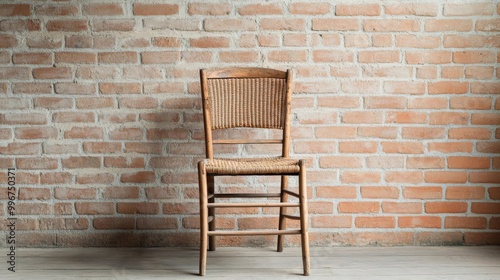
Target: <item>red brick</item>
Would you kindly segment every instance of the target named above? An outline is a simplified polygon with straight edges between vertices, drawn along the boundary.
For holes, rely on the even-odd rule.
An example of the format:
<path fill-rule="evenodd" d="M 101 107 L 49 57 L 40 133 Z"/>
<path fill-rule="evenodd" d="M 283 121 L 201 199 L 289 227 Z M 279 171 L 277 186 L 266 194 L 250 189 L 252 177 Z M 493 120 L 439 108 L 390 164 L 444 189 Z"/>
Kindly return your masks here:
<path fill-rule="evenodd" d="M 17 139 L 56 139 L 58 134 L 58 130 L 54 127 L 19 127 L 15 129 L 15 135 Z"/>
<path fill-rule="evenodd" d="M 384 6 L 385 14 L 392 15 L 405 15 L 428 16 L 437 16 L 438 7 L 436 4 L 428 3 L 421 3 L 423 4 L 415 3 L 398 3 L 396 4 L 390 4 Z"/>
<path fill-rule="evenodd" d="M 194 38 L 190 39 L 190 46 L 196 48 L 228 48 L 230 44 L 230 42 L 228 38 L 224 37 L 204 37 L 200 38 Z"/>
<path fill-rule="evenodd" d="M 338 209 L 339 213 L 378 213 L 380 209 L 380 206 L 378 202 L 339 202 L 338 205 Z"/>
<path fill-rule="evenodd" d="M 56 62 L 61 63 L 83 64 L 93 64 L 97 62 L 97 56 L 95 53 L 81 52 L 60 52 L 56 53 Z"/>
<path fill-rule="evenodd" d="M 377 142 L 369 141 L 353 141 L 351 142 L 340 142 L 339 145 L 339 151 L 342 153 L 374 153 L 376 152 L 378 148 L 378 144 Z"/>
<path fill-rule="evenodd" d="M 114 180 L 114 176 L 113 174 L 103 173 L 96 173 L 98 174 L 82 175 L 77 175 L 76 178 L 76 183 L 79 184 L 109 184 L 113 182 Z"/>
<path fill-rule="evenodd" d="M 451 63 L 452 59 L 452 53 L 449 51 L 423 51 L 417 52 L 408 51 L 406 54 L 406 62 L 409 64 L 444 64 Z"/>
<path fill-rule="evenodd" d="M 113 214 L 114 212 L 114 203 L 112 202 L 76 202 L 75 205 L 76 213 L 86 215 L 96 215 Z"/>
<path fill-rule="evenodd" d="M 421 171 L 389 171 L 385 172 L 385 181 L 389 183 L 408 183 L 413 184 L 422 183 L 423 181 L 423 175 Z"/>
<path fill-rule="evenodd" d="M 381 174 L 378 172 L 374 172 L 352 171 L 345 171 L 341 173 L 340 179 L 342 183 L 379 183 L 381 179 Z"/>
<path fill-rule="evenodd" d="M 24 187 L 19 189 L 19 199 L 22 200 L 50 200 L 51 198 L 50 188 L 41 188 L 40 187 L 34 188 L 30 188 Z"/>
<path fill-rule="evenodd" d="M 71 68 L 67 67 L 52 67 L 48 68 L 37 68 L 33 69 L 33 77 L 36 79 L 68 79 L 72 78 L 72 75 Z M 0 75 L 1 77 L 1 72 Z"/>
<path fill-rule="evenodd" d="M 424 152 L 424 148 L 422 143 L 418 142 L 407 142 L 403 143 L 387 142 L 383 142 L 382 144 L 382 148 L 385 153 L 390 153 L 411 154 L 421 154 Z"/>
<path fill-rule="evenodd" d="M 164 229 L 178 229 L 177 218 L 137 218 L 137 220 L 136 225 L 137 229 L 155 230 Z M 199 220 L 198 222 L 198 228 L 199 226 Z M 216 220 L 219 221 L 220 219 Z"/>
<path fill-rule="evenodd" d="M 445 4 L 443 14 L 446 16 L 462 16 L 485 15 L 493 15 L 495 11 L 495 7 L 494 3 L 482 2 L 484 3 L 475 3 L 453 4 Z"/>
<path fill-rule="evenodd" d="M 41 174 L 40 183 L 43 184 L 60 184 L 69 183 L 71 182 L 73 177 L 71 173 L 67 172 L 45 172 Z M 57 193 L 57 187 L 54 192 Z M 68 188 L 63 188 L 66 189 Z"/>
<path fill-rule="evenodd" d="M 413 109 L 443 109 L 448 107 L 447 100 L 447 99 L 439 97 L 425 97 L 423 98 L 414 98 L 409 100 L 408 103 L 408 108 Z"/>
<path fill-rule="evenodd" d="M 500 172 L 471 172 L 469 176 L 470 176 L 469 181 L 473 183 L 500 183 Z"/>
<path fill-rule="evenodd" d="M 375 217 L 369 216 L 371 217 L 356 217 L 355 220 L 355 226 L 358 228 L 394 228 L 396 225 L 396 217 L 375 216 Z"/>
<path fill-rule="evenodd" d="M 461 52 L 454 52 L 453 55 L 453 62 L 456 63 L 463 63 L 467 64 L 474 63 L 474 64 L 481 63 L 494 63 L 496 62 L 496 58 L 494 53 L 489 51 L 463 51 Z"/>
<path fill-rule="evenodd" d="M 375 96 L 377 97 L 372 96 L 368 96 L 364 98 L 364 102 L 367 108 L 372 109 L 402 109 L 406 107 L 406 99 L 405 99 L 401 97 L 389 97 Z"/>
<path fill-rule="evenodd" d="M 378 198 L 397 199 L 399 196 L 399 188 L 395 187 L 367 187 L 363 186 L 359 189 L 361 189 L 361 194 L 362 198 Z"/>
<path fill-rule="evenodd" d="M 47 30 L 50 31 L 55 31 L 74 32 L 87 31 L 88 29 L 88 24 L 87 20 L 48 20 L 46 26 Z"/>
<path fill-rule="evenodd" d="M 11 48 L 17 46 L 18 44 L 17 38 L 13 35 L 9 34 L 0 34 L 0 48 Z"/>
<path fill-rule="evenodd" d="M 88 112 L 89 113 L 79 112 L 57 112 L 52 115 L 53 118 L 53 122 L 58 123 L 68 123 L 72 122 L 87 123 L 91 123 L 95 122 L 95 118 L 94 113 Z"/>
<path fill-rule="evenodd" d="M 443 153 L 455 153 L 459 152 L 466 153 L 471 153 L 473 147 L 472 143 L 468 142 L 448 142 L 440 143 L 438 142 L 428 143 L 429 149 L 429 151 L 433 152 L 435 151 Z"/>
<path fill-rule="evenodd" d="M 143 130 L 140 128 L 119 128 L 113 130 L 109 132 L 109 138 L 112 140 L 142 140 L 144 135 Z"/>
<path fill-rule="evenodd" d="M 480 19 L 476 21 L 476 26 L 475 30 L 477 31 L 492 32 L 496 31 L 500 31 L 500 28 L 499 21 L 494 19 Z"/>
<path fill-rule="evenodd" d="M 360 28 L 358 19 L 352 18 L 344 18 L 340 19 L 336 18 L 316 18 L 312 20 L 312 30 L 319 31 L 327 31 L 331 30 L 338 31 L 356 31 Z"/>
<path fill-rule="evenodd" d="M 304 50 L 281 50 L 277 51 L 270 51 L 268 54 L 268 58 L 270 61 L 283 62 L 305 62 L 307 59 L 307 52 Z"/>
<path fill-rule="evenodd" d="M 121 202 L 117 203 L 117 211 L 118 213 L 129 214 L 158 214 L 159 210 L 159 205 L 158 203 L 148 202 Z"/>
<path fill-rule="evenodd" d="M 422 203 L 416 202 L 389 202 L 385 201 L 383 202 L 382 203 L 382 211 L 385 213 L 390 213 L 409 214 L 421 214 L 422 212 Z M 407 189 L 406 187 L 405 190 Z"/>
<path fill-rule="evenodd" d="M 316 216 L 311 218 L 311 227 L 316 228 L 350 228 L 352 224 L 352 217 L 350 216 Z"/>
<path fill-rule="evenodd" d="M 181 45 L 181 39 L 177 37 L 156 37 L 154 38 L 153 38 L 152 42 L 154 46 L 164 48 L 179 48 Z M 177 53 L 178 56 L 178 52 L 174 52 Z"/>
<path fill-rule="evenodd" d="M 141 55 L 141 62 L 144 64 L 156 64 L 173 63 L 178 62 L 180 59 L 180 53 L 175 51 L 167 52 L 169 51 L 165 52 L 143 52 Z"/>
<path fill-rule="evenodd" d="M 407 168 L 416 169 L 443 169 L 445 166 L 445 160 L 444 158 L 436 157 L 411 157 L 407 158 L 406 163 Z"/>
<path fill-rule="evenodd" d="M 384 91 L 388 93 L 399 94 L 424 94 L 425 92 L 425 83 L 419 82 L 407 82 L 391 81 L 387 81 L 385 82 L 384 83 Z"/>
<path fill-rule="evenodd" d="M 471 207 L 471 212 L 477 214 L 500 214 L 500 203 L 494 202 L 472 202 Z"/>
<path fill-rule="evenodd" d="M 316 193 L 317 197 L 322 198 L 356 198 L 357 194 L 356 187 L 348 186 L 343 186 L 339 187 L 335 186 L 318 186 L 320 187 L 316 187 Z"/>
<path fill-rule="evenodd" d="M 230 13 L 231 9 L 231 5 L 227 4 L 223 4 L 207 3 L 198 2 L 196 3 L 189 3 L 188 6 L 188 11 L 189 15 L 210 15 L 214 16 L 219 15 L 226 15 Z"/>
<path fill-rule="evenodd" d="M 450 109 L 456 109 L 477 110 L 487 110 L 491 109 L 491 98 L 489 97 L 465 97 L 459 96 L 461 97 L 450 97 Z"/>
<path fill-rule="evenodd" d="M 267 15 L 282 14 L 283 10 L 282 9 L 278 3 L 273 3 L 267 4 L 253 4 L 245 5 L 238 9 L 239 14 L 244 16 L 253 15 Z M 230 12 L 230 7 L 227 7 L 227 9 L 226 14 Z M 195 5 L 198 6 L 198 4 Z"/>
<path fill-rule="evenodd" d="M 407 35 L 396 35 L 396 47 L 409 48 L 417 48 L 434 49 L 440 47 L 441 43 L 441 38 L 436 36 L 427 36 Z"/>
<path fill-rule="evenodd" d="M 290 3 L 289 6 L 289 10 L 291 14 L 313 15 L 326 14 L 330 12 L 330 3 L 314 2 L 310 3 L 306 2 L 299 2 L 297 3 Z"/>
<path fill-rule="evenodd" d="M 58 168 L 58 160 L 53 158 L 19 158 L 16 160 L 16 164 L 19 169 L 29 170 L 48 169 L 54 169 Z"/>
<path fill-rule="evenodd" d="M 35 19 L 25 19 L 27 20 L 21 19 L 15 19 L 11 20 L 2 20 L 0 23 L 0 31 L 20 32 L 29 31 L 41 31 L 42 29 L 42 24 L 41 20 Z"/>
<path fill-rule="evenodd" d="M 122 5 L 113 3 L 99 4 L 94 4 L 96 3 L 92 4 L 84 5 L 82 10 L 83 14 L 90 15 L 101 15 L 99 16 L 106 15 L 106 16 L 113 15 L 122 15 L 124 14 L 124 10 Z"/>
<path fill-rule="evenodd" d="M 363 30 L 367 32 L 408 32 L 417 31 L 420 29 L 420 25 L 417 20 L 403 19 L 368 19 L 363 21 Z"/>
<path fill-rule="evenodd" d="M 399 168 L 403 168 L 405 163 L 404 159 L 403 157 L 395 156 L 374 156 L 366 158 L 366 167 L 373 168 L 394 169 Z"/>
<path fill-rule="evenodd" d="M 430 216 L 402 216 L 398 217 L 398 226 L 401 228 L 441 228 L 441 219 L 440 217 Z"/>
<path fill-rule="evenodd" d="M 389 139 L 393 139 L 397 138 L 397 134 L 398 134 L 397 128 L 393 127 L 361 127 L 359 128 L 358 129 L 358 136 L 361 137 L 367 138 L 371 138 L 375 137 L 376 138 Z"/>
<path fill-rule="evenodd" d="M 40 229 L 43 230 L 87 230 L 89 227 L 89 223 L 88 219 L 84 218 L 41 218 L 40 221 Z"/>
<path fill-rule="evenodd" d="M 27 4 L 0 4 L 0 16 L 4 17 L 5 16 L 30 16 L 31 14 L 31 5 Z"/>
<path fill-rule="evenodd" d="M 449 200 L 480 200 L 484 199 L 485 195 L 485 188 L 483 187 L 473 187 L 461 186 L 458 186 L 454 187 L 447 187 L 446 192 L 446 199 Z"/>
<path fill-rule="evenodd" d="M 59 94 L 68 94 L 87 95 L 91 95 L 96 93 L 96 88 L 95 84 L 91 84 L 79 83 L 67 82 L 69 83 L 56 83 L 55 86 L 55 92 Z"/>
<path fill-rule="evenodd" d="M 437 139 L 444 138 L 445 136 L 445 130 L 441 128 L 435 128 L 415 127 L 403 127 L 402 130 L 402 137 L 405 139 Z"/>
<path fill-rule="evenodd" d="M 466 70 L 465 74 L 467 78 L 478 79 L 488 79 L 493 78 L 494 72 L 494 67 L 480 66 L 468 66 L 467 68 L 466 66 Z"/>
<path fill-rule="evenodd" d="M 479 128 L 470 127 L 466 128 L 450 128 L 448 134 L 449 139 L 475 139 L 486 140 L 490 139 L 491 135 L 491 131 L 489 129 L 485 128 Z"/>
<path fill-rule="evenodd" d="M 4 124 L 46 124 L 47 122 L 47 117 L 45 114 L 37 113 L 11 113 L 9 114 L 0 114 L 0 120 Z"/>
<path fill-rule="evenodd" d="M 282 18 L 284 19 L 278 18 L 265 18 L 260 20 L 260 25 L 261 29 L 266 30 L 273 30 L 296 31 L 304 31 L 306 27 L 306 22 L 304 19 L 298 18 Z M 314 19 L 313 21 L 313 31 L 314 29 Z"/>
<path fill-rule="evenodd" d="M 253 31 L 257 30 L 257 24 L 255 20 L 247 19 L 220 19 L 217 18 L 213 19 L 204 19 L 204 30 L 209 31 Z"/>
<path fill-rule="evenodd" d="M 26 45 L 31 48 L 39 48 L 54 49 L 61 48 L 63 45 L 63 39 L 61 38 L 57 38 L 38 36 L 32 36 L 26 38 Z M 0 38 L 4 39 L 1 36 L 0 37 Z M 2 41 L 1 39 L 0 42 Z"/>
<path fill-rule="evenodd" d="M 186 139 L 187 136 L 188 138 L 188 131 L 184 129 L 148 129 L 147 132 L 147 139 L 151 140 L 168 139 Z"/>
<path fill-rule="evenodd" d="M 4 98 L 2 99 L 3 103 L 1 104 L 0 105 L 0 109 L 5 110 L 10 110 L 27 109 L 29 108 L 29 104 L 30 104 L 29 100 L 22 98 Z"/>
<path fill-rule="evenodd" d="M 489 198 L 492 199 L 496 200 L 500 200 L 500 187 L 489 187 L 488 190 Z"/>
<path fill-rule="evenodd" d="M 117 142 L 86 142 L 84 143 L 83 144 L 83 151 L 86 153 L 94 153 L 98 154 L 105 153 L 116 153 L 121 151 L 121 143 Z"/>
<path fill-rule="evenodd" d="M 137 53 L 133 52 L 102 52 L 98 53 L 98 59 L 99 63 L 105 63 L 103 64 L 110 63 L 108 64 L 123 63 L 137 63 L 138 61 L 138 57 Z"/>
<path fill-rule="evenodd" d="M 358 168 L 362 167 L 362 163 L 361 159 L 357 157 L 339 156 L 324 156 L 326 157 L 321 157 L 319 160 L 319 166 L 322 168 Z"/>
<path fill-rule="evenodd" d="M 485 229 L 487 224 L 487 221 L 485 217 L 455 217 L 451 216 L 449 217 L 445 217 L 445 219 L 444 223 L 445 228 L 452 228 L 473 229 Z"/>
<path fill-rule="evenodd" d="M 44 4 L 46 5 L 35 6 L 35 14 L 38 16 L 77 16 L 79 11 L 79 10 L 78 6 L 74 5 L 50 5 Z"/>
<path fill-rule="evenodd" d="M 64 133 L 64 137 L 70 139 L 78 138 L 83 139 L 102 139 L 104 134 L 102 128 L 94 127 L 72 127 L 71 129 L 65 132 Z"/>
<path fill-rule="evenodd" d="M 75 156 L 71 156 L 71 157 L 64 159 L 62 159 L 62 164 L 64 168 L 74 169 L 79 168 L 98 168 L 101 166 L 100 159 L 99 157 L 93 157 Z"/>
<path fill-rule="evenodd" d="M 354 61 L 354 57 L 353 53 L 349 51 L 327 50 L 314 50 L 313 53 L 313 60 L 316 62 L 352 62 Z"/>
<path fill-rule="evenodd" d="M 467 174 L 466 172 L 444 171 L 427 171 L 425 174 L 425 182 L 430 183 L 465 183 L 467 180 Z"/>
<path fill-rule="evenodd" d="M 434 32 L 453 31 L 464 32 L 472 30 L 473 22 L 469 19 L 429 19 L 425 21 L 425 32 Z"/>
<path fill-rule="evenodd" d="M 413 199 L 441 199 L 442 197 L 442 188 L 440 187 L 405 187 L 403 191 L 403 194 L 404 198 Z"/>
<path fill-rule="evenodd" d="M 136 24 L 135 20 L 133 19 L 95 19 L 91 22 L 93 22 L 92 29 L 94 31 L 100 32 L 111 31 L 133 31 Z"/>
<path fill-rule="evenodd" d="M 361 63 L 390 63 L 399 62 L 400 60 L 400 52 L 398 51 L 360 51 L 358 55 L 358 61 Z"/>
<path fill-rule="evenodd" d="M 500 83 L 496 82 L 472 82 L 471 85 L 471 92 L 475 94 L 496 94 L 500 93 Z"/>
<path fill-rule="evenodd" d="M 236 52 L 220 52 L 219 57 L 219 58 L 221 62 L 237 63 L 248 62 L 246 63 L 254 62 L 258 61 L 259 57 L 259 53 L 258 52 L 250 51 L 240 51 Z"/>
<path fill-rule="evenodd" d="M 395 111 L 397 112 L 388 112 L 385 119 L 386 119 L 385 123 L 425 123 L 427 119 L 427 114 L 423 113 L 413 112 L 401 112 Z"/>
<path fill-rule="evenodd" d="M 466 113 L 444 112 L 438 112 L 434 113 L 431 113 L 429 117 L 430 117 L 430 119 L 429 123 L 432 125 L 439 125 L 456 124 L 460 124 L 464 125 L 468 124 L 469 120 L 469 115 Z"/>
<path fill-rule="evenodd" d="M 426 202 L 425 205 L 425 209 L 426 213 L 434 213 L 432 214 L 439 213 L 465 213 L 467 210 L 468 206 L 466 202 Z"/>
<path fill-rule="evenodd" d="M 52 54 L 48 53 L 16 53 L 12 55 L 12 60 L 14 64 L 52 64 L 53 62 Z"/>
<path fill-rule="evenodd" d="M 490 167 L 490 158 L 482 157 L 470 157 L 460 156 L 456 156 L 454 157 L 449 157 L 448 160 L 448 168 L 453 169 L 489 169 Z"/>
<path fill-rule="evenodd" d="M 122 174 L 120 180 L 123 183 L 151 183 L 155 182 L 156 178 L 155 173 L 151 171 L 137 171 L 139 172 L 128 173 Z"/>
<path fill-rule="evenodd" d="M 128 229 L 134 229 L 136 224 L 136 219 L 131 217 L 108 217 L 104 218 L 95 218 L 93 222 L 93 225 L 95 229 L 123 229 L 121 230 Z"/>
<path fill-rule="evenodd" d="M 179 6 L 176 4 L 154 4 L 138 3 L 134 3 L 133 6 L 133 11 L 134 15 L 144 16 L 167 15 L 171 15 L 178 14 L 179 12 Z"/>
<path fill-rule="evenodd" d="M 140 192 L 139 187 L 107 187 L 104 189 L 103 196 L 105 198 L 109 198 L 114 199 L 112 198 L 121 199 L 135 199 L 139 198 L 140 194 Z"/>

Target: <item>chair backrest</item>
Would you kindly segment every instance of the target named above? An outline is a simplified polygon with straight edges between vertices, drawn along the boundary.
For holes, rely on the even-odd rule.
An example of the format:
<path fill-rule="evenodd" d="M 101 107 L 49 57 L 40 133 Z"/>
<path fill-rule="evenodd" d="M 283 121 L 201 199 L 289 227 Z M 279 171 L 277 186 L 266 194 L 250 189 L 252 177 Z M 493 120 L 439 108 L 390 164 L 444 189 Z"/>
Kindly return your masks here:
<path fill-rule="evenodd" d="M 213 144 L 282 144 L 282 157 L 289 157 L 290 127 L 290 108 L 292 89 L 292 74 L 290 70 L 284 71 L 261 68 L 226 68 L 215 70 L 201 70 L 200 74 L 205 133 L 206 150 L 207 158 L 213 158 Z M 278 140 L 252 139 L 228 140 L 220 139 L 215 142 L 212 138 L 212 130 L 243 127 L 250 128 L 258 128 L 279 129 L 283 131 L 282 138 Z"/>

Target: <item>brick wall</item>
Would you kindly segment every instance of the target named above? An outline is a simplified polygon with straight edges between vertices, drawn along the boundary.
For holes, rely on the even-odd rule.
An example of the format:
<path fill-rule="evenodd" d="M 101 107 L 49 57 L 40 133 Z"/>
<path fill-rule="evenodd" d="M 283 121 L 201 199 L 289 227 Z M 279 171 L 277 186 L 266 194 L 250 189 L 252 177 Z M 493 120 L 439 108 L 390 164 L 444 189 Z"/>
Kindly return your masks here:
<path fill-rule="evenodd" d="M 418 1 L 209 1 L 37 1 L 19 0 L 0 3 L 0 159 L 2 188 L 7 189 L 6 168 L 16 167 L 18 196 L 16 206 L 18 243 L 23 246 L 115 246 L 196 245 L 198 241 L 198 200 L 195 164 L 204 154 L 198 75 L 199 68 L 243 66 L 295 69 L 293 121 L 293 155 L 309 160 L 310 229 L 312 245 L 350 245 L 475 244 L 500 243 L 500 115 L 499 53 L 500 7 L 497 1 L 429 1 L 425 3 Z M 236 209 L 237 215 L 220 211 L 219 227 L 231 229 L 275 227 L 274 212 L 260 209 Z M 247 182 L 260 190 L 277 188 L 277 179 L 260 178 L 250 181 L 220 178 L 220 189 L 248 190 Z M 274 237 L 224 238 L 220 244 L 253 246 L 274 243 Z M 6 233 L 7 192 L 2 189 L 0 211 L 3 217 L 0 229 Z M 240 151 L 248 155 L 264 152 L 252 147 Z"/>

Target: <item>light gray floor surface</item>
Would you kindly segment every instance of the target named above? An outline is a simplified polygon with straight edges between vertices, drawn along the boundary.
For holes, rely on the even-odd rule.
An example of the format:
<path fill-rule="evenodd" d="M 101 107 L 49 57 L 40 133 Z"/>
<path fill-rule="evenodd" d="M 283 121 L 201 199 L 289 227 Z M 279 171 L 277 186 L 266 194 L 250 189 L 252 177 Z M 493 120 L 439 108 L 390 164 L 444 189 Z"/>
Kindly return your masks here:
<path fill-rule="evenodd" d="M 307 277 L 301 275 L 302 269 L 300 248 L 285 248 L 284 252 L 278 253 L 272 248 L 218 248 L 213 252 L 208 252 L 207 275 L 203 277 L 198 276 L 198 248 L 78 248 L 36 249 L 20 248 L 16 250 L 16 273 L 7 270 L 7 248 L 0 248 L 1 252 L 0 256 L 1 264 L 0 279 L 121 279 L 351 279 L 459 279 L 471 279 L 476 280 L 489 279 L 500 280 L 500 246 L 484 246 L 472 247 L 463 247 L 311 247 L 311 275 Z"/>

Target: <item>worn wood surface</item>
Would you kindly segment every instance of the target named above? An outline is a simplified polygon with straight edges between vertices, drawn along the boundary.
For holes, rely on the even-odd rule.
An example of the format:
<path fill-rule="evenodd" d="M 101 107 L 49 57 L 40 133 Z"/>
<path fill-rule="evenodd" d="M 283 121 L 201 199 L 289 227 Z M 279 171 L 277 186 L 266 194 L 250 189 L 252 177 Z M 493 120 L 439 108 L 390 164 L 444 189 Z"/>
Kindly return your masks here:
<path fill-rule="evenodd" d="M 311 273 L 309 277 L 302 276 L 302 268 L 300 248 L 285 248 L 282 253 L 275 252 L 275 248 L 217 248 L 217 251 L 209 252 L 207 274 L 203 278 L 198 275 L 198 248 L 75 248 L 53 249 L 17 249 L 16 273 L 7 272 L 6 262 L 2 261 L 0 279 L 162 279 L 319 279 L 377 279 L 472 279 L 476 280 L 491 279 L 500 280 L 500 247 L 490 246 L 487 247 L 347 247 L 311 248 Z"/>

